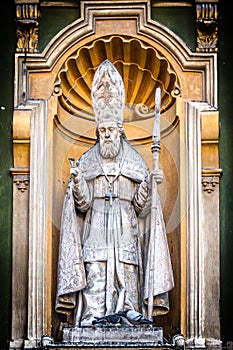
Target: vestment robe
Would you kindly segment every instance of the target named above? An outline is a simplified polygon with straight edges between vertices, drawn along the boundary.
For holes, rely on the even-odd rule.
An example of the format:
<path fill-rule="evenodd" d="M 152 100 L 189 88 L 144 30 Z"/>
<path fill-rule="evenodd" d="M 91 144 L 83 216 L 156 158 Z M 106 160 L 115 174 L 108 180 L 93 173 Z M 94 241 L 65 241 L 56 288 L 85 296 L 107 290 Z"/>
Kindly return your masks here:
<path fill-rule="evenodd" d="M 64 203 L 61 227 L 60 246 L 58 266 L 58 281 L 56 303 L 56 310 L 67 315 L 69 321 L 77 325 L 91 325 L 92 317 L 113 313 L 122 309 L 133 308 L 147 316 L 147 309 L 149 289 L 153 288 L 153 314 L 158 315 L 168 312 L 169 308 L 168 291 L 174 287 L 173 275 L 164 222 L 158 195 L 157 197 L 156 234 L 150 232 L 150 193 L 145 203 L 142 199 L 141 193 L 143 184 L 147 181 L 149 174 L 148 166 L 138 152 L 122 139 L 120 152 L 115 159 L 105 160 L 100 155 L 98 142 L 78 160 L 82 178 L 78 186 L 70 179 Z M 112 187 L 110 192 L 110 185 L 112 181 Z M 152 253 L 154 258 L 151 262 Z"/>

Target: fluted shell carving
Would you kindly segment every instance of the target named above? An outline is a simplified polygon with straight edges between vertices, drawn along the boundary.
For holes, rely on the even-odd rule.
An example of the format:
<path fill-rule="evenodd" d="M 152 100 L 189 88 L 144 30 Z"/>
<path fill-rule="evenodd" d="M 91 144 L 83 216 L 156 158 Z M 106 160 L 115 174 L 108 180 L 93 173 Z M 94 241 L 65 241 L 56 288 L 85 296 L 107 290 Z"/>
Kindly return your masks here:
<path fill-rule="evenodd" d="M 54 90 L 58 95 L 59 102 L 60 106 L 70 113 L 90 120 L 94 120 L 94 113 L 92 108 L 91 93 L 91 88 L 93 79 L 95 72 L 101 63 L 106 59 L 110 60 L 115 66 L 121 75 L 125 86 L 125 106 L 124 121 L 137 120 L 143 118 L 148 118 L 154 116 L 155 98 L 155 89 L 160 86 L 162 91 L 161 98 L 161 114 L 174 104 L 176 96 L 180 93 L 178 80 L 175 72 L 166 58 L 151 46 L 135 38 L 127 38 L 119 36 L 112 36 L 95 40 L 90 44 L 81 47 L 71 56 L 67 59 L 59 73 L 56 81 Z"/>

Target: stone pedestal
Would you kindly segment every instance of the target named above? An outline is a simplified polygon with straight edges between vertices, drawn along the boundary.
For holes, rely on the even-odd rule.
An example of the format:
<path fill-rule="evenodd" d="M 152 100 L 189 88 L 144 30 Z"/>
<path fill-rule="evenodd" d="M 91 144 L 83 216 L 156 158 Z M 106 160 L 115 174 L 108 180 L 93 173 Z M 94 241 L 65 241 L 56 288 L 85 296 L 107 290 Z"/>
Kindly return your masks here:
<path fill-rule="evenodd" d="M 63 330 L 63 344 L 71 343 L 76 345 L 78 344 L 84 346 L 90 345 L 91 346 L 105 345 L 106 346 L 123 346 L 127 345 L 144 346 L 153 346 L 162 345 L 163 341 L 163 329 L 160 327 L 146 327 L 138 326 L 130 327 L 112 326 L 110 327 L 65 327 Z"/>
<path fill-rule="evenodd" d="M 63 327 L 63 338 L 61 343 L 54 343 L 52 338 L 48 336 L 43 337 L 40 348 L 53 350 L 64 349 L 70 350 L 72 349 L 85 348 L 85 350 L 98 349 L 98 348 L 105 349 L 124 349 L 128 348 L 137 350 L 152 349 L 178 349 L 183 350 L 185 346 L 185 340 L 182 334 L 178 334 L 172 337 L 171 341 L 167 341 L 163 336 L 163 327 L 155 327 L 135 326 L 131 327 L 113 326 L 108 327 Z"/>
<path fill-rule="evenodd" d="M 54 343 L 52 338 L 48 336 L 42 337 L 41 344 L 42 349 L 58 350 L 59 349 L 68 349 L 66 350 L 85 348 L 85 350 L 102 349 L 107 349 L 111 348 L 113 350 L 130 348 L 135 350 L 156 349 L 170 349 L 183 350 L 185 346 L 185 340 L 183 335 L 181 334 L 174 335 L 170 341 L 167 341 L 163 336 L 163 327 L 155 327 L 135 326 L 131 327 L 113 326 L 108 327 L 63 327 L 63 338 L 61 343 Z"/>

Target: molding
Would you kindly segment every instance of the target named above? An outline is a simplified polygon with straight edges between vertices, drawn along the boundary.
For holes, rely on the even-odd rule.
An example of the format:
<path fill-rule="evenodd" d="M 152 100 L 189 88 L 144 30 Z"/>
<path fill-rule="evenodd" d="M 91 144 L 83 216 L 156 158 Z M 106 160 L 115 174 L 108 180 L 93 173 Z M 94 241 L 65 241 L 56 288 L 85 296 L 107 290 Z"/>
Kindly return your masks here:
<path fill-rule="evenodd" d="M 223 170 L 220 168 L 202 168 L 202 177 L 216 177 L 220 178 L 222 175 Z"/>
<path fill-rule="evenodd" d="M 56 7 L 70 7 L 75 8 L 79 7 L 78 2 L 77 0 L 56 0 L 58 1 L 54 0 L 43 1 L 44 0 L 40 1 L 40 6 L 43 7 L 51 7 L 49 6 Z"/>
<path fill-rule="evenodd" d="M 32 107 L 34 111 L 31 117 L 31 138 L 30 157 L 30 171 L 31 177 L 30 186 L 29 209 L 29 247 L 28 282 L 28 316 L 27 337 L 28 341 L 33 341 L 39 337 L 37 336 L 46 333 L 46 258 L 46 184 L 45 180 L 47 175 L 47 122 L 48 114 L 46 101 L 40 100 L 35 101 L 28 101 L 28 108 Z"/>
<path fill-rule="evenodd" d="M 152 3 L 152 7 L 169 7 L 191 7 L 193 6 L 193 2 L 191 1 L 185 1 L 179 0 L 175 1 L 171 0 L 153 0 Z"/>
<path fill-rule="evenodd" d="M 22 175 L 23 176 L 29 175 L 30 172 L 29 167 L 13 167 L 11 168 L 10 169 L 10 173 L 14 176 Z"/>
<path fill-rule="evenodd" d="M 212 337 L 214 342 L 217 342 L 220 337 L 220 321 L 219 317 L 220 273 L 219 269 L 220 265 L 219 256 L 220 252 L 219 233 L 219 192 L 214 190 L 219 182 L 220 177 L 222 170 L 218 168 L 206 168 L 202 169 L 202 129 L 200 128 L 203 111 L 211 110 L 211 106 L 201 102 L 187 102 L 186 106 L 187 126 L 186 124 L 187 162 L 187 204 L 188 208 L 187 213 L 187 251 L 186 255 L 187 261 L 187 347 L 205 347 Z M 214 192 L 214 200 L 209 195 Z M 206 192 L 209 196 L 204 196 Z"/>
<path fill-rule="evenodd" d="M 202 241 L 201 218 L 201 150 L 201 131 L 199 126 L 200 124 L 200 112 L 206 105 L 205 103 L 197 102 L 187 102 L 185 115 L 189 117 L 186 123 L 186 145 L 187 149 L 186 160 L 186 175 L 187 181 L 186 185 L 187 201 L 187 227 L 186 234 L 187 246 L 186 250 L 187 278 L 186 282 L 187 288 L 186 296 L 187 302 L 186 318 L 187 328 L 187 332 L 186 337 L 188 342 L 195 337 L 203 338 L 203 313 L 204 311 L 202 306 L 203 284 L 203 277 L 199 268 L 203 263 L 203 259 L 202 250 L 200 245 Z"/>

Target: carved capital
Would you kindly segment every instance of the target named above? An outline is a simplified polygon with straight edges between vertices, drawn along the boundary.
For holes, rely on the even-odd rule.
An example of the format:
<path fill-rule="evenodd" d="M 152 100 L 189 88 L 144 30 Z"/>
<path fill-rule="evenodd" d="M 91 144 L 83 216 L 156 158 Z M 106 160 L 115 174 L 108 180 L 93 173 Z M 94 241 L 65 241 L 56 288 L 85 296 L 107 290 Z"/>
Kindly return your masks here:
<path fill-rule="evenodd" d="M 219 183 L 219 178 L 217 177 L 202 177 L 202 182 L 203 190 L 208 193 L 212 193 L 215 189 L 216 185 L 220 184 Z"/>
<path fill-rule="evenodd" d="M 17 37 L 17 43 L 16 52 L 22 52 L 33 53 L 38 52 L 38 33 L 39 29 L 40 11 L 37 3 L 31 3 L 27 4 L 16 4 L 16 23 L 17 27 L 16 31 Z"/>
<path fill-rule="evenodd" d="M 203 3 L 196 3 L 196 17 L 197 39 L 197 45 L 196 52 L 217 52 L 218 50 L 217 46 L 218 38 L 218 14 L 217 3 L 201 2 Z"/>
<path fill-rule="evenodd" d="M 214 191 L 217 185 L 219 185 L 220 178 L 222 173 L 222 169 L 202 169 L 202 183 L 203 191 L 206 192 L 210 194 Z"/>
<path fill-rule="evenodd" d="M 28 189 L 29 181 L 30 181 L 29 168 L 24 167 L 22 167 L 17 168 L 11 168 L 10 171 L 13 177 L 13 183 L 15 183 L 17 188 L 23 193 L 24 192 Z"/>
<path fill-rule="evenodd" d="M 14 184 L 15 182 L 17 187 L 21 192 L 25 192 L 27 190 L 29 183 L 29 175 L 25 175 L 27 174 L 23 175 L 15 175 L 13 180 Z"/>

